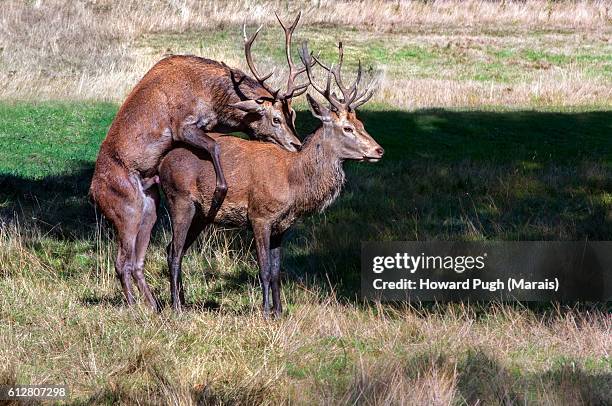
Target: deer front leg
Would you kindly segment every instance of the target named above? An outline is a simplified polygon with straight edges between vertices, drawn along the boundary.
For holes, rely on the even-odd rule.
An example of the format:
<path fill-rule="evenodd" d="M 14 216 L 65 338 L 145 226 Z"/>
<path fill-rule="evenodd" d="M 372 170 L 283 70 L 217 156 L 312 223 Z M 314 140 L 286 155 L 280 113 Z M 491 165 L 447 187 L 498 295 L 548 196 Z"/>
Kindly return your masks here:
<path fill-rule="evenodd" d="M 216 186 L 215 190 L 209 211 L 206 216 L 211 221 L 214 219 L 224 200 L 227 193 L 227 186 L 223 171 L 220 162 L 220 147 L 217 142 L 204 131 L 194 124 L 190 124 L 183 127 L 183 132 L 179 135 L 178 140 L 207 151 L 210 155 L 214 168 L 216 176 Z"/>
<path fill-rule="evenodd" d="M 270 256 L 270 225 L 264 222 L 253 222 L 252 224 L 255 240 L 259 267 L 260 269 L 259 275 L 263 296 L 263 312 L 266 317 L 269 315 L 270 304 L 269 297 L 269 291 L 271 279 Z"/>

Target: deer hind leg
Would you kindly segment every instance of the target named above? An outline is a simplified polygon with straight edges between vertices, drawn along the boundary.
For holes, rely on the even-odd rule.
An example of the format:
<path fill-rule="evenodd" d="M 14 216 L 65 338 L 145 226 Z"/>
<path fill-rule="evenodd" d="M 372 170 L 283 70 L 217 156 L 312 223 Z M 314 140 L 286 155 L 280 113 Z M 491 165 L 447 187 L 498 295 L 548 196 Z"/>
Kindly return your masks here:
<path fill-rule="evenodd" d="M 269 295 L 271 280 L 270 253 L 270 235 L 271 233 L 270 226 L 264 222 L 252 222 L 259 267 L 260 269 L 259 275 L 262 292 L 262 299 L 263 312 L 265 317 L 269 316 L 270 304 Z"/>
<path fill-rule="evenodd" d="M 168 265 L 170 273 L 171 299 L 172 305 L 175 311 L 180 312 L 184 303 L 184 295 L 182 283 L 182 258 L 186 249 L 186 243 L 196 210 L 195 205 L 190 199 L 183 197 L 174 198 L 169 196 L 172 225 L 172 239 L 167 248 L 168 260 Z M 195 238 L 192 237 L 192 243 Z"/>
<path fill-rule="evenodd" d="M 125 168 L 107 160 L 103 162 L 105 170 L 100 173 L 96 172 L 92 181 L 91 194 L 94 200 L 103 213 L 113 224 L 117 232 L 118 250 L 115 266 L 116 274 L 121 283 L 122 289 L 129 306 L 135 303 L 132 287 L 132 278 L 136 279 L 139 289 L 147 296 L 148 287 L 144 281 L 144 276 L 138 262 L 137 247 L 147 246 L 143 242 L 143 238 L 139 240 L 138 236 L 144 221 L 146 196 L 143 191 L 141 181 L 136 174 L 130 174 Z M 146 235 L 147 245 L 151 225 Z M 150 214 L 147 210 L 147 218 L 150 222 Z M 155 203 L 151 205 L 155 212 Z M 151 297 L 146 297 L 151 304 Z M 140 255 L 144 256 L 143 250 Z"/>
<path fill-rule="evenodd" d="M 273 236 L 271 240 L 270 255 L 270 285 L 272 294 L 273 310 L 274 317 L 279 317 L 282 313 L 282 307 L 280 295 L 280 276 L 281 252 L 282 234 L 277 236 Z"/>
<path fill-rule="evenodd" d="M 135 301 L 132 289 L 132 275 L 135 238 L 137 232 L 137 228 L 129 229 L 121 227 L 123 229 L 118 230 L 118 251 L 115 266 L 116 275 L 120 282 L 128 305 L 134 305 Z"/>
<path fill-rule="evenodd" d="M 126 199 L 123 201 L 118 201 L 116 206 L 113 208 L 111 220 L 116 226 L 118 238 L 118 252 L 115 267 L 116 274 L 121 283 L 128 305 L 133 305 L 135 301 L 132 289 L 132 278 L 136 263 L 136 242 L 142 215 L 142 202 L 138 199 Z"/>
<path fill-rule="evenodd" d="M 132 274 L 142 295 L 144 296 L 150 306 L 155 310 L 159 307 L 144 277 L 144 265 L 146 252 L 149 245 L 152 229 L 157 219 L 157 212 L 159 201 L 159 189 L 155 186 L 148 189 L 144 193 L 142 216 L 139 229 L 137 235 L 135 245 L 135 264 L 132 270 Z"/>
<path fill-rule="evenodd" d="M 116 230 L 118 248 L 115 264 L 116 275 L 120 282 L 128 305 L 132 305 L 135 301 L 132 289 L 132 271 L 134 267 L 135 247 L 142 211 L 142 200 L 139 185 L 128 172 L 125 168 L 101 155 L 98 160 L 104 165 L 97 165 L 96 169 L 100 167 L 105 169 L 102 173 L 95 171 L 90 190 L 90 194 L 96 204 L 101 210 L 104 215 L 114 226 Z"/>

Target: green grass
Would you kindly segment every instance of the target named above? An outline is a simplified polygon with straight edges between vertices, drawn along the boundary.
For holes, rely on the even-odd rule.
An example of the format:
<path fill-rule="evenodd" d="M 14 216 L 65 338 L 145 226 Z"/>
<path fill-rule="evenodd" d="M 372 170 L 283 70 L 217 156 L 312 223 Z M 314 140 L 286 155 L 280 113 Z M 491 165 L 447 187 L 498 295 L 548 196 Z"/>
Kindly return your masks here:
<path fill-rule="evenodd" d="M 360 114 L 369 132 L 387 148 L 384 165 L 398 161 L 416 161 L 430 157 L 439 162 L 457 162 L 466 160 L 483 163 L 522 164 L 522 169 L 539 168 L 548 163 L 577 165 L 584 161 L 609 167 L 612 163 L 612 144 L 609 137 L 612 128 L 610 111 L 572 108 L 525 111 L 492 107 L 488 110 L 420 110 L 415 112 L 395 111 L 384 105 L 372 104 Z M 89 102 L 80 103 L 60 102 L 24 103 L 0 103 L 0 175 L 11 175 L 33 180 L 54 176 L 67 175 L 81 164 L 92 166 L 97 155 L 99 146 L 117 110 L 117 106 L 113 104 Z M 302 104 L 298 104 L 299 131 L 303 136 L 313 129 L 316 122 Z"/>
<path fill-rule="evenodd" d="M 28 179 L 39 179 L 55 175 L 65 175 L 84 163 L 90 164 L 96 160 L 98 148 L 112 120 L 117 108 L 114 104 L 90 103 L 67 103 L 15 104 L 0 104 L 0 152 L 0 174 L 24 177 Z"/>
<path fill-rule="evenodd" d="M 360 112 L 367 129 L 385 147 L 386 155 L 379 164 L 346 163 L 348 182 L 339 200 L 325 214 L 312 216 L 296 226 L 285 244 L 283 296 L 288 316 L 273 324 L 260 319 L 257 273 L 248 232 L 212 233 L 186 259 L 184 265 L 189 310 L 181 316 L 169 312 L 164 249 L 170 228 L 164 210 L 147 259 L 146 277 L 166 308 L 161 316 L 125 308 L 112 266 L 114 246 L 110 229 L 100 225 L 86 195 L 97 150 L 118 107 L 107 103 L 42 103 L 0 104 L 0 217 L 6 221 L 0 232 L 0 353 L 6 360 L 0 382 L 67 383 L 78 402 L 111 403 L 161 402 L 176 398 L 226 403 L 282 402 L 287 400 L 338 403 L 361 397 L 372 401 L 396 386 L 416 397 L 415 388 L 452 386 L 450 397 L 457 404 L 477 402 L 605 403 L 611 399 L 603 389 L 612 381 L 612 364 L 600 349 L 606 347 L 605 309 L 586 313 L 570 309 L 534 311 L 511 305 L 472 306 L 442 305 L 431 308 L 369 307 L 358 302 L 360 240 L 473 239 L 609 239 L 612 234 L 612 167 L 611 112 L 569 109 L 530 111 L 495 108 L 485 111 L 447 110 L 397 111 L 380 104 Z M 308 112 L 300 109 L 298 122 L 303 135 L 316 123 Z M 564 331 L 585 335 L 568 342 Z"/>
<path fill-rule="evenodd" d="M 486 111 L 425 110 L 413 112 L 394 111 L 385 106 L 374 105 L 360 114 L 368 130 L 387 150 L 384 161 L 376 165 L 347 163 L 349 181 L 342 197 L 326 217 L 333 227 L 320 224 L 318 233 L 334 233 L 341 229 L 353 237 L 346 241 L 347 247 L 364 238 L 406 239 L 442 238 L 449 239 L 560 239 L 606 238 L 611 235 L 609 191 L 612 167 L 611 112 L 570 109 L 558 111 L 524 111 L 497 109 Z M 99 145 L 116 110 L 115 105 L 91 103 L 60 103 L 18 104 L 0 105 L 0 176 L 5 186 L 0 193 L 0 204 L 7 210 L 42 211 L 46 222 L 55 226 L 54 232 L 61 232 L 62 228 L 78 233 L 81 227 L 71 230 L 70 224 L 92 216 L 85 195 Z M 308 112 L 301 110 L 299 116 L 300 132 L 305 135 L 316 123 Z"/>
<path fill-rule="evenodd" d="M 543 70 L 556 72 L 572 70 L 582 72 L 588 78 L 605 81 L 612 80 L 612 49 L 608 42 L 596 37 L 586 37 L 576 38 L 576 33 L 569 31 L 547 31 L 539 33 L 534 31 L 514 31 L 501 28 L 497 31 L 484 32 L 477 30 L 464 32 L 442 31 L 424 32 L 419 26 L 413 31 L 382 33 L 357 32 L 349 28 L 303 27 L 294 39 L 295 48 L 308 38 L 310 48 L 320 54 L 321 58 L 331 63 L 337 60 L 337 52 L 333 44 L 344 39 L 346 64 L 348 69 L 355 68 L 359 58 L 365 66 L 385 67 L 387 75 L 456 80 L 469 80 L 507 84 L 516 84 L 535 79 Z M 189 52 L 206 56 L 209 48 L 240 60 L 242 56 L 242 45 L 241 30 L 235 27 L 215 31 L 155 34 L 139 39 L 138 46 L 147 48 L 153 53 L 164 51 L 171 53 L 182 53 Z M 279 31 L 276 27 L 265 27 L 260 33 L 253 49 L 257 59 L 282 64 L 285 56 Z M 296 49 L 293 56 L 298 60 Z"/>

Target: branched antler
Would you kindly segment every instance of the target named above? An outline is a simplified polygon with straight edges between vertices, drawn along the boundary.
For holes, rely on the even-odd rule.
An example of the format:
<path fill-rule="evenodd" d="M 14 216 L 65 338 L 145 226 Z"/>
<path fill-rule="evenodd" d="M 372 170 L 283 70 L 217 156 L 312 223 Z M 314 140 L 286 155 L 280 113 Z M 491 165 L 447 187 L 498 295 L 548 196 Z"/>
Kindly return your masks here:
<path fill-rule="evenodd" d="M 308 50 L 307 44 L 305 41 L 299 51 L 300 57 L 305 67 L 308 78 L 311 86 L 325 98 L 329 101 L 332 106 L 337 110 L 341 110 L 343 106 L 331 93 L 331 87 L 332 69 L 327 69 L 327 76 L 325 89 L 316 84 L 312 72 L 312 68 L 317 61 L 316 57 Z"/>
<path fill-rule="evenodd" d="M 289 69 L 286 91 L 280 96 L 282 99 L 286 99 L 298 96 L 304 93 L 307 89 L 309 85 L 309 82 L 296 86 L 295 81 L 299 75 L 306 71 L 306 65 L 298 69 L 293 62 L 291 55 L 291 45 L 292 35 L 301 17 L 301 10 L 296 17 L 292 25 L 288 27 L 283 23 L 277 13 L 275 12 L 276 17 L 284 31 L 285 35 L 285 49 L 287 62 Z"/>
<path fill-rule="evenodd" d="M 259 27 L 251 36 L 247 38 L 246 29 L 246 24 L 243 25 L 243 32 L 245 52 L 245 56 L 249 67 L 252 73 L 255 78 L 260 84 L 263 87 L 276 98 L 280 89 L 275 90 L 269 86 L 264 82 L 268 79 L 274 74 L 274 70 L 265 76 L 261 76 L 258 71 L 253 61 L 251 50 L 252 45 L 258 34 L 263 27 L 261 24 Z"/>
<path fill-rule="evenodd" d="M 263 87 L 274 96 L 275 99 L 284 100 L 299 96 L 305 92 L 310 84 L 309 82 L 295 86 L 295 82 L 299 75 L 306 71 L 306 67 L 297 68 L 291 57 L 291 43 L 293 33 L 298 24 L 301 17 L 301 11 L 296 17 L 294 21 L 290 26 L 286 26 L 281 20 L 277 13 L 275 15 L 285 33 L 285 49 L 287 62 L 289 69 L 287 83 L 287 88 L 282 94 L 279 89 L 273 89 L 264 82 L 273 75 L 274 70 L 265 76 L 261 76 L 254 64 L 251 52 L 251 48 L 254 41 L 262 27 L 261 25 L 250 38 L 247 38 L 246 31 L 246 25 L 243 26 L 243 30 L 245 45 L 245 54 L 249 68 L 254 76 Z M 314 61 L 311 63 L 314 65 Z"/>
<path fill-rule="evenodd" d="M 335 67 L 326 65 L 308 51 L 307 44 L 303 43 L 300 55 L 305 66 L 309 66 L 306 61 L 310 61 L 310 57 L 319 65 L 328 72 L 327 85 L 325 90 L 315 84 L 313 80 L 311 69 L 307 68 L 308 77 L 311 85 L 329 101 L 331 105 L 337 109 L 354 110 L 369 100 L 373 95 L 375 91 L 373 87 L 374 81 L 371 81 L 362 92 L 357 91 L 362 77 L 362 66 L 359 59 L 357 75 L 355 80 L 349 87 L 345 87 L 342 79 L 341 72 L 344 54 L 342 42 L 339 42 L 338 46 L 339 54 L 339 62 Z M 342 95 L 342 100 L 334 93 L 330 93 L 330 88 L 331 76 L 333 76 L 336 84 Z"/>

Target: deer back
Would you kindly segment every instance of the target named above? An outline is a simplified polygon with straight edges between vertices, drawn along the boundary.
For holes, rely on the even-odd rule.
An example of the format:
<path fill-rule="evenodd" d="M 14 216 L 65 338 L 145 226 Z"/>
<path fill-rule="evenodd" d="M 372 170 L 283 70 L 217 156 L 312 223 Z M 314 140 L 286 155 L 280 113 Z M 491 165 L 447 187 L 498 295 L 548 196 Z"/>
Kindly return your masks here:
<path fill-rule="evenodd" d="M 225 198 L 215 219 L 216 223 L 246 226 L 248 218 L 259 217 L 273 217 L 289 208 L 293 204 L 294 195 L 289 179 L 290 163 L 299 154 L 286 151 L 272 144 L 225 136 L 214 136 L 221 147 L 221 163 L 229 187 Z M 205 210 L 210 205 L 215 188 L 215 173 L 208 154 L 188 147 L 172 149 L 163 159 L 159 169 L 160 181 L 165 193 L 172 202 L 174 197 L 185 198 L 195 202 Z"/>

